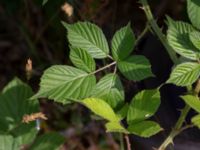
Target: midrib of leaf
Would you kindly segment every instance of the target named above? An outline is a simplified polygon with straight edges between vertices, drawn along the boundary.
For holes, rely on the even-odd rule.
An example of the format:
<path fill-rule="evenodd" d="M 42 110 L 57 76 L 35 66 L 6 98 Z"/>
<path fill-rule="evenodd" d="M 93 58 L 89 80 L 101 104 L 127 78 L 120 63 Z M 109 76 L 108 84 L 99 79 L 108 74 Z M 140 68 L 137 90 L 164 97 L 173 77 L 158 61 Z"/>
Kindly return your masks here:
<path fill-rule="evenodd" d="M 114 73 L 112 76 L 112 79 L 110 83 L 109 87 L 108 91 L 109 89 L 109 94 L 111 92 L 111 88 L 112 88 L 114 82 L 114 78 L 116 78 Z"/>
<path fill-rule="evenodd" d="M 75 31 L 70 29 L 70 32 L 76 33 L 76 35 L 78 35 L 81 39 L 86 41 L 92 45 L 100 50 L 107 56 L 108 54 L 101 48 L 97 46 L 97 44 L 90 41 L 86 38 L 84 36 L 80 35 L 81 34 Z"/>

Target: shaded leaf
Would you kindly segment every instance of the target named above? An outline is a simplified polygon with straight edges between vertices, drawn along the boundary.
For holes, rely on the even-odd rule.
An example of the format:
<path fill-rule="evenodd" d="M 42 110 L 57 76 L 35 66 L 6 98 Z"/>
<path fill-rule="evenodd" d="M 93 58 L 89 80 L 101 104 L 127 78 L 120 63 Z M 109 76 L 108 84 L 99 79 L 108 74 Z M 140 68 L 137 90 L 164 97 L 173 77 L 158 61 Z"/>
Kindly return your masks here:
<path fill-rule="evenodd" d="M 126 59 L 122 61 L 118 62 L 118 67 L 120 71 L 127 79 L 137 81 L 143 80 L 143 79 L 154 76 L 151 71 L 151 65 L 149 61 L 143 56 L 138 55 L 134 56 L 131 56 Z"/>
<path fill-rule="evenodd" d="M 19 150 L 20 148 L 19 143 L 18 145 L 17 140 L 14 139 L 13 136 L 9 135 L 2 135 L 1 133 L 0 138 L 0 150 Z"/>
<path fill-rule="evenodd" d="M 167 82 L 168 83 L 172 83 L 179 86 L 185 86 L 192 85 L 198 78 L 200 74 L 200 64 L 191 62 L 188 62 L 180 64 L 175 67 L 170 75 L 170 77 Z"/>
<path fill-rule="evenodd" d="M 94 60 L 88 53 L 88 52 L 83 49 L 79 48 L 75 48 L 71 47 L 70 50 L 70 58 L 73 64 L 77 67 L 87 72 L 91 72 L 95 71 L 96 67 L 95 61 Z"/>
<path fill-rule="evenodd" d="M 115 60 L 122 60 L 128 56 L 129 56 L 134 47 L 135 43 L 135 37 L 130 25 L 130 22 L 128 25 L 124 27 L 117 31 L 113 37 L 112 42 L 112 54 Z"/>
<path fill-rule="evenodd" d="M 68 32 L 67 36 L 70 43 L 73 47 L 81 48 L 88 51 L 89 54 L 94 58 L 103 58 L 107 57 L 108 53 L 109 53 L 109 49 L 107 41 L 102 31 L 99 27 L 94 24 L 87 22 L 78 22 L 74 24 L 68 24 L 63 22 L 64 27 L 66 28 Z"/>
<path fill-rule="evenodd" d="M 13 132 L 22 126 L 23 126 L 28 129 L 24 132 L 30 132 L 28 131 L 36 125 L 34 123 L 28 124 L 24 124 L 22 123 L 22 119 L 25 114 L 30 114 L 38 111 L 39 108 L 38 101 L 34 99 L 35 100 L 29 100 L 29 99 L 33 94 L 32 89 L 26 84 L 17 78 L 16 78 L 9 82 L 8 84 L 3 90 L 2 94 L 0 96 L 0 131 L 3 132 L 9 132 L 7 131 Z"/>
<path fill-rule="evenodd" d="M 144 90 L 138 93 L 132 100 L 129 106 L 127 117 L 127 120 L 128 124 L 136 123 L 137 122 L 142 121 L 154 115 L 158 108 L 159 108 L 160 102 L 160 94 L 159 90 L 155 89 L 157 90 Z"/>
<path fill-rule="evenodd" d="M 91 92 L 91 91 L 95 85 L 96 81 L 95 76 L 87 73 L 79 69 L 70 66 L 58 65 L 54 65 L 46 70 L 43 75 L 41 79 L 39 92 L 33 97 L 47 97 L 54 100 L 55 101 L 63 103 L 69 99 L 79 100 L 89 96 Z"/>
<path fill-rule="evenodd" d="M 118 116 L 120 116 L 120 118 L 125 118 L 127 115 L 129 107 L 129 104 L 127 103 L 125 103 L 121 109 L 117 112 Z"/>
<path fill-rule="evenodd" d="M 62 136 L 57 133 L 53 133 L 54 132 L 50 133 L 47 133 L 42 135 L 37 138 L 36 139 L 34 143 L 33 144 L 32 146 L 31 144 L 30 150 L 58 150 L 60 146 L 64 143 L 65 140 L 63 136 Z"/>
<path fill-rule="evenodd" d="M 162 129 L 159 124 L 155 123 L 157 122 L 149 121 L 144 121 L 137 123 L 129 126 L 128 129 L 129 132 L 133 134 L 138 135 L 138 136 L 147 138 L 156 134 L 162 130 Z"/>
<path fill-rule="evenodd" d="M 102 78 L 100 80 L 96 85 L 92 93 L 92 96 L 98 98 L 105 100 L 110 106 L 114 108 L 115 107 L 123 101 L 124 101 L 124 91 L 123 86 L 120 79 L 117 74 L 111 74 L 111 73 L 106 75 Z"/>

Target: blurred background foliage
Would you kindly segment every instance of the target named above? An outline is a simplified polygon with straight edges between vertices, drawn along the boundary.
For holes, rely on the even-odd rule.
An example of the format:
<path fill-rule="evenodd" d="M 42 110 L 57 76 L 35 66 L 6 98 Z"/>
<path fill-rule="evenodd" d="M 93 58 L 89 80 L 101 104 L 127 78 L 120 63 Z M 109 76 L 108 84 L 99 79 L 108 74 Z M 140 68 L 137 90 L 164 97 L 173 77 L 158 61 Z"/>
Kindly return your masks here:
<path fill-rule="evenodd" d="M 136 36 L 140 35 L 146 24 L 146 19 L 138 0 L 49 0 L 44 6 L 42 0 L 1 0 L 0 3 L 0 90 L 4 87 L 9 80 L 16 76 L 26 81 L 25 66 L 27 59 L 31 57 L 33 64 L 33 75 L 29 83 L 36 92 L 38 89 L 39 79 L 45 69 L 53 64 L 71 64 L 68 57 L 69 52 L 68 43 L 66 37 L 66 32 L 64 28 L 61 24 L 61 20 L 71 23 L 78 21 L 91 21 L 101 27 L 106 35 L 109 41 L 116 30 L 125 25 L 130 21 Z M 43 98 L 40 102 L 41 106 L 41 111 L 47 115 L 48 120 L 42 123 L 42 132 L 55 131 L 61 132 L 66 138 L 66 142 L 62 149 L 71 150 L 107 150 L 115 150 L 119 149 L 119 135 L 115 134 L 105 133 L 103 123 L 98 122 L 96 116 L 89 116 L 89 112 L 81 106 L 76 104 L 63 106 L 59 104 L 47 101 Z M 149 58 L 153 66 L 153 70 L 157 78 L 144 81 L 140 84 L 123 81 L 128 99 L 134 95 L 135 93 L 143 88 L 155 87 L 167 79 L 172 64 L 160 43 L 154 37 L 151 33 L 147 33 L 139 43 L 134 53 L 144 54 Z M 166 14 L 174 18 L 188 21 L 186 13 L 186 4 L 185 0 L 154 0 L 149 2 L 156 19 L 165 33 L 166 27 L 164 20 Z M 164 119 L 164 125 L 169 128 L 178 115 L 176 114 L 171 120 Z M 138 139 L 134 139 L 132 145 L 137 145 Z M 173 102 L 172 105 L 180 105 Z M 96 64 L 101 66 L 102 62 Z M 162 61 L 159 65 L 158 61 Z M 94 118 L 91 122 L 91 117 Z M 172 110 L 171 106 L 168 107 Z M 166 124 L 170 120 L 170 123 Z M 70 9 L 72 14 L 70 14 Z"/>

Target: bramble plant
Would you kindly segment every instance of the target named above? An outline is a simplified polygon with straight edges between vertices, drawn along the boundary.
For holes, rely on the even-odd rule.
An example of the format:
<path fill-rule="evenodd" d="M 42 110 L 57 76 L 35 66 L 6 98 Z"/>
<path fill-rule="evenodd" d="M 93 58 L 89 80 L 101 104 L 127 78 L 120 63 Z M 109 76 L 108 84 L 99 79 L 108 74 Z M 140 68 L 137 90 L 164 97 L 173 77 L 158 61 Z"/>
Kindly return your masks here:
<path fill-rule="evenodd" d="M 57 133 L 46 133 L 36 138 L 38 131 L 35 127 L 35 122 L 26 123 L 22 121 L 24 116 L 33 114 L 39 112 L 39 107 L 38 98 L 47 98 L 56 102 L 64 104 L 78 103 L 90 109 L 94 114 L 99 116 L 106 120 L 105 127 L 107 132 L 118 132 L 126 137 L 127 150 L 131 150 L 130 143 L 127 134 L 133 134 L 141 137 L 148 138 L 163 130 L 159 124 L 150 119 L 156 112 L 160 105 L 160 94 L 159 90 L 161 86 L 155 89 L 146 89 L 139 92 L 135 95 L 129 104 L 125 98 L 125 92 L 121 79 L 124 78 L 128 81 L 132 81 L 139 82 L 154 75 L 151 70 L 151 65 L 149 61 L 145 56 L 133 54 L 137 43 L 149 29 L 155 33 L 166 49 L 174 64 L 172 71 L 168 80 L 163 84 L 173 84 L 187 88 L 187 93 L 181 97 L 185 103 L 185 107 L 182 110 L 179 118 L 169 135 L 160 146 L 157 150 L 165 150 L 169 145 L 173 143 L 174 138 L 184 130 L 188 128 L 196 126 L 200 129 L 200 103 L 198 95 L 200 91 L 200 82 L 199 78 L 200 74 L 200 22 L 198 19 L 200 15 L 200 1 L 196 0 L 187 0 L 187 11 L 191 24 L 181 21 L 175 21 L 171 18 L 167 16 L 167 24 L 168 28 L 166 36 L 164 35 L 154 19 L 149 6 L 147 0 L 140 0 L 143 9 L 147 18 L 147 26 L 139 37 L 136 38 L 129 23 L 124 27 L 116 31 L 110 43 L 109 44 L 102 30 L 94 24 L 89 22 L 79 22 L 72 24 L 61 22 L 67 31 L 67 38 L 69 42 L 70 53 L 69 58 L 74 66 L 64 65 L 55 65 L 45 70 L 41 78 L 40 87 L 39 91 L 34 95 L 30 87 L 26 84 L 16 78 L 7 85 L 3 90 L 0 96 L 0 134 L 0 143 L 3 143 L 3 149 L 10 150 L 23 148 L 21 146 L 27 145 L 31 149 L 58 149 L 65 141 L 63 137 Z M 190 109 L 194 109 L 197 113 L 191 120 L 191 124 L 184 124 L 187 115 Z M 105 65 L 100 67 L 96 65 L 97 60 Z"/>

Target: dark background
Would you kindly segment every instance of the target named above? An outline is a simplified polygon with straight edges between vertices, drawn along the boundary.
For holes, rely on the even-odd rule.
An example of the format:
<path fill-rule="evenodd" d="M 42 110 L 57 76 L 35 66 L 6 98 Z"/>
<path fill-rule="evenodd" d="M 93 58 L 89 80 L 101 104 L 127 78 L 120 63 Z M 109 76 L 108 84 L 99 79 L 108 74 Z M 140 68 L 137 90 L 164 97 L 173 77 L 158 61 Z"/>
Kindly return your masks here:
<path fill-rule="evenodd" d="M 68 55 L 69 51 L 68 44 L 66 37 L 66 31 L 61 24 L 62 20 L 72 23 L 78 21 L 90 21 L 96 24 L 102 28 L 109 42 L 115 31 L 130 22 L 137 38 L 146 26 L 146 18 L 137 0 L 49 0 L 44 7 L 41 0 L 0 0 L 0 90 L 15 76 L 17 76 L 26 82 L 25 65 L 28 58 L 32 58 L 34 73 L 29 83 L 36 92 L 38 89 L 39 79 L 45 69 L 54 64 L 71 64 Z M 119 149 L 118 140 L 118 134 L 112 134 L 105 133 L 103 124 L 96 120 L 91 121 L 89 113 L 85 108 L 76 104 L 63 106 L 59 104 L 44 100 L 41 100 L 41 110 L 49 117 L 48 121 L 42 123 L 42 132 L 46 132 L 50 130 L 55 130 L 64 134 L 67 140 L 63 149 L 70 150 L 115 150 Z M 146 88 L 154 88 L 165 82 L 169 75 L 173 64 L 162 45 L 152 33 L 148 32 L 140 41 L 133 53 L 145 55 L 151 62 L 153 71 L 157 78 L 148 79 L 138 83 L 123 81 L 125 86 L 127 102 L 134 94 L 140 90 Z M 153 119 L 159 122 L 165 130 L 159 134 L 149 139 L 143 139 L 135 136 L 131 136 L 133 150 L 149 150 L 153 147 L 157 147 L 164 139 L 173 126 L 179 115 L 180 110 L 184 105 L 178 96 L 184 93 L 186 89 L 176 87 L 172 85 L 166 85 L 161 88 L 162 102 L 160 109 Z M 186 0 L 149 0 L 152 11 L 160 27 L 166 32 L 165 15 L 169 15 L 174 19 L 188 21 L 186 10 Z M 194 128 L 186 131 L 175 139 L 175 150 L 200 150 L 200 132 Z M 73 6 L 74 12 L 73 16 L 69 17 L 61 8 L 66 1 Z M 195 112 L 190 112 L 188 119 L 188 123 L 191 115 Z"/>

